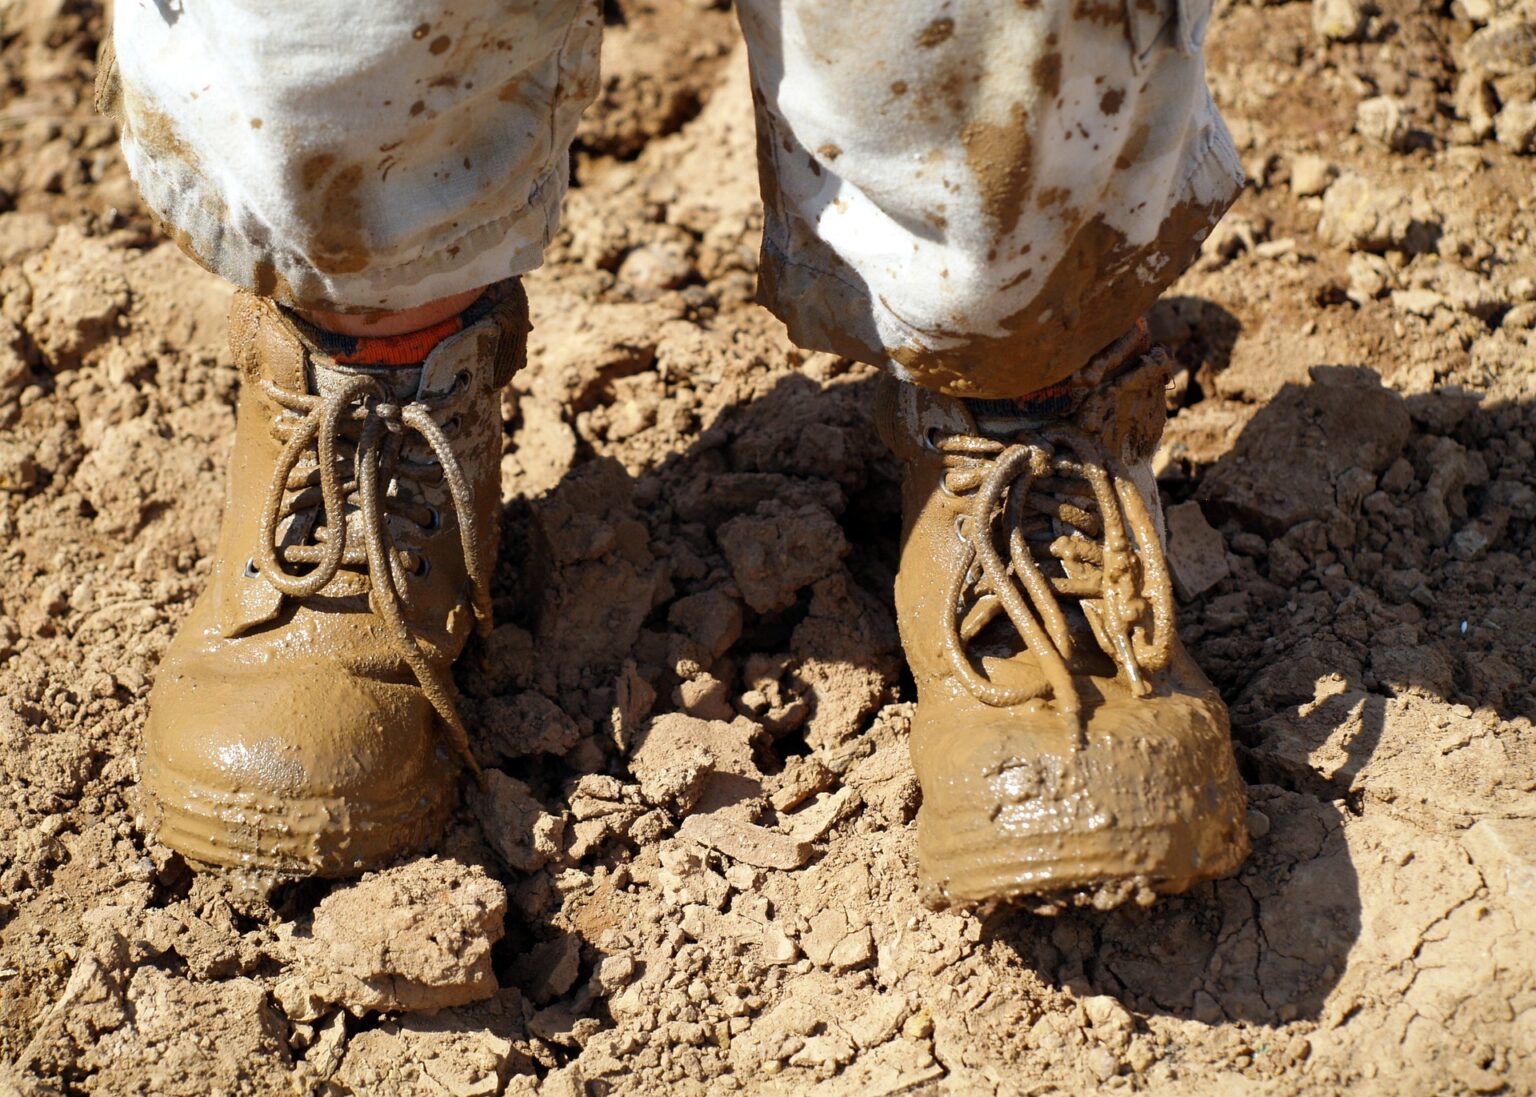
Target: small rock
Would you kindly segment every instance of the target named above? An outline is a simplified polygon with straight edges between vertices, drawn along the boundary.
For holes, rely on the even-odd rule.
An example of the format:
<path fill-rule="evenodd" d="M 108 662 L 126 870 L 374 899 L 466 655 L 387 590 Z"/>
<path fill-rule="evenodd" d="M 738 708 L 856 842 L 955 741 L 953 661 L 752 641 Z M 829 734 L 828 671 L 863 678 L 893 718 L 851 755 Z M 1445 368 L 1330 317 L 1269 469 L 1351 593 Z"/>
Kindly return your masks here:
<path fill-rule="evenodd" d="M 18 262 L 27 255 L 44 250 L 52 243 L 57 233 L 57 228 L 45 215 L 33 212 L 12 211 L 0 214 L 0 265 L 8 265 Z"/>
<path fill-rule="evenodd" d="M 518 969 L 518 979 L 523 990 L 536 1004 L 546 1004 L 563 995 L 573 986 L 579 973 L 581 938 L 576 934 L 564 934 L 552 940 L 543 942 L 533 947 L 524 957 Z"/>
<path fill-rule="evenodd" d="M 1456 558 L 1464 562 L 1474 561 L 1486 554 L 1490 544 L 1488 536 L 1476 525 L 1469 525 L 1453 535 L 1450 541 L 1451 552 Z"/>
<path fill-rule="evenodd" d="M 23 334 L 20 328 L 6 317 L 0 315 L 0 403 L 11 401 L 25 387 L 30 376 L 29 366 L 23 351 Z"/>
<path fill-rule="evenodd" d="M 650 243 L 637 248 L 627 255 L 616 272 L 618 280 L 647 295 L 681 286 L 694 273 L 687 246 L 682 241 L 669 239 Z"/>
<path fill-rule="evenodd" d="M 1410 118 L 1402 101 L 1386 96 L 1377 96 L 1363 101 L 1357 105 L 1355 129 L 1362 137 L 1393 152 L 1403 152 L 1407 150 L 1411 133 Z"/>
<path fill-rule="evenodd" d="M 1324 196 L 1322 216 L 1318 226 L 1319 235 L 1327 242 L 1347 249 L 1380 252 L 1393 248 L 1415 251 L 1427 250 L 1442 221 L 1425 202 L 1420 210 L 1408 196 L 1399 191 L 1382 186 L 1355 173 L 1344 173 L 1330 186 Z"/>
<path fill-rule="evenodd" d="M 1189 600 L 1199 596 L 1230 575 L 1230 567 L 1223 538 L 1207 521 L 1198 502 L 1191 500 L 1166 509 L 1165 515 L 1169 540 L 1168 561 L 1178 597 Z"/>
<path fill-rule="evenodd" d="M 673 806 L 681 813 L 718 808 L 727 804 L 761 796 L 762 775 L 752 757 L 752 741 L 758 732 L 757 726 L 742 718 L 731 722 L 702 720 L 682 713 L 667 713 L 653 719 L 641 735 L 628 763 L 631 771 L 639 783 L 641 796 L 652 806 Z"/>
<path fill-rule="evenodd" d="M 605 958 L 600 962 L 594 975 L 594 983 L 603 993 L 611 995 L 631 983 L 640 972 L 633 958 L 624 954 L 616 954 Z"/>
<path fill-rule="evenodd" d="M 1536 153 L 1536 101 L 1511 102 L 1500 111 L 1495 120 L 1495 132 L 1498 142 L 1515 154 Z"/>
<path fill-rule="evenodd" d="M 1501 324 L 1503 328 L 1513 331 L 1519 331 L 1536 329 L 1536 303 L 1527 302 L 1510 308 L 1503 318 Z"/>
<path fill-rule="evenodd" d="M 344 1060 L 332 1084 L 322 1090 L 350 1093 L 360 1097 L 390 1097 L 407 1094 L 411 1097 L 492 1097 L 503 1092 L 518 1054 L 509 1032 L 522 1036 L 520 1011 L 514 1021 L 502 1007 L 502 998 L 511 997 L 513 1009 L 522 1009 L 514 992 L 499 997 L 489 1010 L 482 1005 L 470 1016 L 467 1011 L 448 1010 L 429 1016 L 413 1015 L 358 1033 L 347 1043 Z M 556 1092 L 548 1085 L 541 1093 Z"/>
<path fill-rule="evenodd" d="M 1312 12 L 1314 30 L 1325 38 L 1335 41 L 1353 41 L 1362 37 L 1368 24 L 1369 6 L 1366 0 L 1314 0 Z"/>
<path fill-rule="evenodd" d="M 20 493 L 28 491 L 35 487 L 38 479 L 38 471 L 31 450 L 18 443 L 0 440 L 0 491 L 6 491 Z"/>
<path fill-rule="evenodd" d="M 1521 14 L 1509 14 L 1495 19 L 1469 37 L 1456 51 L 1457 67 L 1464 71 L 1479 71 L 1494 77 L 1513 75 L 1536 65 L 1536 25 Z"/>
<path fill-rule="evenodd" d="M 485 770 L 484 785 L 471 791 L 470 801 L 488 841 L 509 868 L 519 872 L 533 872 L 560 854 L 565 826 L 564 818 L 547 813 L 526 784 L 498 770 Z"/>
<path fill-rule="evenodd" d="M 760 505 L 754 514 L 737 516 L 721 526 L 716 538 L 749 607 L 760 613 L 772 613 L 792 606 L 799 591 L 832 573 L 850 547 L 836 519 L 825 508 L 812 504 L 793 510 L 772 502 Z"/>
<path fill-rule="evenodd" d="M 764 962 L 770 965 L 779 966 L 790 964 L 799 959 L 800 951 L 798 944 L 788 936 L 777 923 L 770 923 L 764 930 L 762 947 Z"/>
<path fill-rule="evenodd" d="M 1453 94 L 1453 104 L 1457 116 L 1468 123 L 1473 141 L 1485 140 L 1494 133 L 1494 120 L 1499 105 L 1489 77 L 1480 70 L 1462 71 L 1458 76 Z"/>
<path fill-rule="evenodd" d="M 872 934 L 868 925 L 852 926 L 843 911 L 830 907 L 811 918 L 810 930 L 800 940 L 808 958 L 819 967 L 829 967 L 835 971 L 847 971 L 874 960 L 875 950 Z"/>
<path fill-rule="evenodd" d="M 316 907 L 311 937 L 295 940 L 300 979 L 280 986 L 279 1001 L 307 999 L 341 1006 L 353 1014 L 441 1009 L 491 997 L 498 988 L 491 966 L 491 948 L 503 935 L 507 901 L 505 889 L 480 868 L 438 858 L 426 858 L 362 877 L 357 883 L 338 887 Z"/>
<path fill-rule="evenodd" d="M 679 830 L 679 835 L 734 859 L 760 868 L 790 871 L 804 866 L 811 857 L 812 844 L 720 813 L 688 816 Z"/>
<path fill-rule="evenodd" d="M 1381 256 L 1358 250 L 1350 255 L 1348 267 L 1349 281 L 1347 296 L 1359 306 L 1385 295 L 1393 283 L 1393 271 L 1389 263 Z"/>
<path fill-rule="evenodd" d="M 1290 189 L 1296 197 L 1307 197 L 1323 195 L 1339 172 L 1336 166 L 1322 157 L 1304 154 L 1296 157 L 1291 163 Z"/>
<path fill-rule="evenodd" d="M 724 681 L 706 673 L 682 681 L 674 692 L 674 703 L 684 712 L 693 717 L 714 721 L 728 722 L 734 717 L 735 711 L 730 701 L 729 688 Z"/>
<path fill-rule="evenodd" d="M 818 758 L 802 756 L 791 756 L 785 763 L 783 770 L 774 781 L 770 799 L 775 810 L 782 812 L 791 811 L 807 799 L 831 787 L 835 779 L 834 775 Z"/>
<path fill-rule="evenodd" d="M 1426 289 L 1393 290 L 1391 297 L 1392 306 L 1399 311 L 1424 318 L 1431 318 L 1437 309 L 1447 307 L 1448 303 L 1442 295 L 1434 291 Z"/>
<path fill-rule="evenodd" d="M 678 599 L 669 607 L 668 620 L 708 652 L 712 660 L 718 659 L 740 638 L 743 626 L 742 606 L 738 600 L 716 589 Z"/>
<path fill-rule="evenodd" d="M 857 1018 L 844 1027 L 857 1046 L 863 1049 L 878 1047 L 895 1036 L 903 1023 L 912 1014 L 912 1004 L 903 992 L 886 992 L 876 996 L 869 1008 Z"/>

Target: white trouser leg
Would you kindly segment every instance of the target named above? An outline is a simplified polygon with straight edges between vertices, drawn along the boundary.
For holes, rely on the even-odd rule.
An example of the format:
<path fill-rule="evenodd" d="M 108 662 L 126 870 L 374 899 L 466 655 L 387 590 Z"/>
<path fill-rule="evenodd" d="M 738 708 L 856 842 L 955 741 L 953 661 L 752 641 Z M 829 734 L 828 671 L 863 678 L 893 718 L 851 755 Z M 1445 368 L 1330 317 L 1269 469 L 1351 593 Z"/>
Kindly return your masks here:
<path fill-rule="evenodd" d="M 786 322 L 796 343 L 887 366 L 903 377 L 959 396 L 1014 396 L 1057 382 L 1126 330 L 1182 270 L 1241 185 L 1233 146 L 1207 92 L 1200 50 L 1211 0 L 737 0 L 752 60 L 766 214 L 761 299 Z"/>
<path fill-rule="evenodd" d="M 596 93 L 601 17 L 599 0 L 369 0 L 310 0 L 300 5 L 242 0 L 118 0 L 113 27 L 117 71 L 103 82 L 108 106 L 120 121 L 127 164 L 146 201 L 201 264 L 235 283 L 288 304 L 344 310 L 403 309 L 534 269 L 557 225 L 559 205 L 567 184 L 568 150 L 581 111 Z"/>

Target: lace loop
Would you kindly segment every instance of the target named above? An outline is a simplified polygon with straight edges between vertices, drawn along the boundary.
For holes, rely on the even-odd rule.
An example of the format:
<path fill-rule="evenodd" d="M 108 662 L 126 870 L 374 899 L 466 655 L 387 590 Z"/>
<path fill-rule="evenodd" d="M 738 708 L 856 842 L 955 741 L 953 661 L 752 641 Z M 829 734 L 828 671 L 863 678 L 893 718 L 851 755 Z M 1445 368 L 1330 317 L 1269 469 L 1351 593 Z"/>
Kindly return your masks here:
<path fill-rule="evenodd" d="M 467 733 L 455 705 L 456 690 L 449 672 L 422 647 L 405 616 L 407 578 L 425 575 L 426 556 L 398 547 L 388 524 L 388 507 L 405 510 L 405 501 L 386 497 L 380 482 L 425 480 L 425 470 L 435 465 L 448 489 L 471 590 L 473 613 L 482 635 L 492 624 L 489 580 L 473 515 L 472 490 L 449 439 L 433 414 L 451 410 L 463 396 L 460 387 L 434 404 L 419 399 L 401 405 L 375 377 L 358 374 L 322 396 L 291 392 L 269 381 L 262 381 L 264 393 L 286 413 L 277 429 L 286 439 L 264 502 L 257 549 L 258 573 L 284 596 L 299 599 L 314 596 L 334 579 L 342 566 L 364 567 L 371 582 L 370 604 L 384 622 L 393 647 L 411 669 L 429 702 L 449 729 L 452 744 L 473 772 L 480 772 L 469 750 Z M 315 544 L 279 545 L 283 519 L 314 508 L 319 512 L 307 535 Z M 420 438 L 432 456 L 430 463 L 411 462 L 400 457 L 408 433 Z M 347 508 L 355 497 L 361 545 L 350 544 Z M 350 461 L 341 452 L 341 442 L 355 436 Z M 286 563 L 309 564 L 308 572 L 292 573 Z M 314 466 L 305 463 L 308 453 L 314 453 Z M 412 558 L 409 568 L 402 563 L 402 555 Z"/>
<path fill-rule="evenodd" d="M 990 706 L 1009 706 L 1048 695 L 1063 715 L 1081 722 L 1081 701 L 1069 667 L 1076 654 L 1063 598 L 1076 599 L 1099 647 L 1112 658 L 1136 696 L 1149 692 L 1148 676 L 1166 667 L 1171 658 L 1174 622 L 1171 582 L 1155 522 L 1130 473 L 1092 438 L 1071 424 L 1059 423 L 1038 430 L 1030 441 L 1009 441 L 973 434 L 937 434 L 933 446 L 945 459 L 940 488 L 955 498 L 971 497 L 970 507 L 955 522 L 962 550 L 952 564 L 942 642 L 956 676 L 974 696 Z M 1042 671 L 1043 685 L 1003 686 L 985 676 L 965 648 L 1000 614 L 1005 615 Z"/>

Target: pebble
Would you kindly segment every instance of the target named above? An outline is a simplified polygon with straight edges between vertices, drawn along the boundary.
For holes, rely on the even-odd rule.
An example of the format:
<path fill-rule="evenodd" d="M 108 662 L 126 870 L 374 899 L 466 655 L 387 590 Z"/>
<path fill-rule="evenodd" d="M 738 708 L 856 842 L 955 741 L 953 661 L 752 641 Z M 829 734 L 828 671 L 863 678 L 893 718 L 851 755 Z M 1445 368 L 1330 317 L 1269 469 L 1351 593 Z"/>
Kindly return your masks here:
<path fill-rule="evenodd" d="M 720 814 L 688 816 L 679 830 L 679 835 L 754 867 L 787 871 L 800 868 L 809 860 L 812 850 L 810 843 Z"/>
<path fill-rule="evenodd" d="M 1403 152 L 1407 150 L 1411 132 L 1410 117 L 1402 101 L 1388 96 L 1377 96 L 1362 101 L 1357 105 L 1355 129 L 1362 137 L 1392 152 Z"/>
<path fill-rule="evenodd" d="M 1176 591 L 1181 599 L 1188 600 L 1200 596 L 1231 574 L 1223 537 L 1207 521 L 1199 503 L 1192 500 L 1167 508 L 1165 515 L 1169 539 L 1168 560 Z"/>
<path fill-rule="evenodd" d="M 22 493 L 30 490 L 37 485 L 38 470 L 31 451 L 18 443 L 0 440 L 0 491 Z"/>
<path fill-rule="evenodd" d="M 1338 173 L 1337 166 L 1320 156 L 1304 155 L 1296 156 L 1291 165 L 1290 189 L 1296 197 L 1310 197 L 1323 195 Z"/>
<path fill-rule="evenodd" d="M 1495 119 L 1495 134 L 1499 144 L 1516 154 L 1536 152 L 1536 101 L 1512 102 L 1503 108 Z"/>
<path fill-rule="evenodd" d="M 1369 10 L 1365 0 L 1314 0 L 1312 13 L 1314 30 L 1325 38 L 1334 41 L 1351 41 L 1363 36 L 1369 21 Z"/>

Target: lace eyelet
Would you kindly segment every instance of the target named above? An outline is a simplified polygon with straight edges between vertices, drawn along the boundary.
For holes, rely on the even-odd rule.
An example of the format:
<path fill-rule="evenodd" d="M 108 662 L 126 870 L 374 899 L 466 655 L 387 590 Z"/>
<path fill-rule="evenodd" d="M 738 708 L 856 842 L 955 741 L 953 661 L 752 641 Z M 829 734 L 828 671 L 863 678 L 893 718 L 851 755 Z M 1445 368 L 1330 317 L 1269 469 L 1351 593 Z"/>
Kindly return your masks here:
<path fill-rule="evenodd" d="M 462 417 L 458 414 L 454 414 L 449 419 L 444 422 L 442 428 L 445 433 L 450 435 L 456 433 L 462 424 Z"/>
<path fill-rule="evenodd" d="M 244 567 L 243 573 L 246 578 L 254 578 L 260 576 L 260 570 L 253 559 L 248 558 Z"/>
<path fill-rule="evenodd" d="M 441 513 L 437 507 L 429 505 L 428 507 L 429 515 L 427 524 L 423 528 L 429 532 L 434 532 L 440 529 L 442 524 L 442 520 Z"/>
<path fill-rule="evenodd" d="M 472 383 L 472 377 L 468 370 L 461 370 L 455 374 L 454 381 L 454 389 L 457 391 L 467 391 Z"/>
<path fill-rule="evenodd" d="M 920 439 L 920 443 L 923 448 L 931 452 L 937 453 L 941 452 L 938 447 L 934 439 L 934 435 L 939 432 L 937 427 L 928 427 L 922 433 Z"/>
<path fill-rule="evenodd" d="M 431 564 L 429 559 L 423 555 L 415 555 L 415 562 L 414 566 L 408 569 L 408 573 L 412 578 L 419 579 L 423 579 L 427 577 L 431 570 Z"/>

